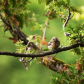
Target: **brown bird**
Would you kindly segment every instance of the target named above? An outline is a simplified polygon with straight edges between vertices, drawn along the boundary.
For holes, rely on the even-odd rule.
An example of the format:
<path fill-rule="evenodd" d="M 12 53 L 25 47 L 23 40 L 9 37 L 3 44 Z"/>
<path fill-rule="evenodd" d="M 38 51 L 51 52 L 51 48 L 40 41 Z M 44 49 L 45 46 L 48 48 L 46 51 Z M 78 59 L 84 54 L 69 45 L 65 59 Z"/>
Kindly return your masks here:
<path fill-rule="evenodd" d="M 54 37 L 49 41 L 49 43 L 47 45 L 50 50 L 56 49 L 60 46 L 60 42 L 58 38 Z"/>

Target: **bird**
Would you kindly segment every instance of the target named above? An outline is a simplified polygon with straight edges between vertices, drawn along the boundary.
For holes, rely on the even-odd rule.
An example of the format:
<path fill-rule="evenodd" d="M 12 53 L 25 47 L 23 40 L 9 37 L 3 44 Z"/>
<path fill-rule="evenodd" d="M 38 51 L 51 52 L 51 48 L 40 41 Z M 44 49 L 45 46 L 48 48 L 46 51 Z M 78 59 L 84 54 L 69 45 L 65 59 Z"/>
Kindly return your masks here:
<path fill-rule="evenodd" d="M 56 37 L 52 37 L 52 38 L 48 43 L 47 45 L 50 50 L 54 50 L 58 48 L 60 45 L 60 40 Z"/>

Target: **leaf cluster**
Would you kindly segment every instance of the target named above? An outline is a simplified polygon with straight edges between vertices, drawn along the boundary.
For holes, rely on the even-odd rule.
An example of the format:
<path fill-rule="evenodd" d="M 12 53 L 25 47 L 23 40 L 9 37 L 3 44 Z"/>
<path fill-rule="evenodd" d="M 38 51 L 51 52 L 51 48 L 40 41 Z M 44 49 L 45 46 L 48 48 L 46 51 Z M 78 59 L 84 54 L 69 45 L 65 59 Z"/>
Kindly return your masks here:
<path fill-rule="evenodd" d="M 23 28 L 23 24 L 25 23 L 26 25 L 26 22 L 30 15 L 31 14 L 29 9 L 30 1 L 28 0 L 23 0 L 25 1 L 21 0 L 7 0 L 3 1 L 5 0 L 0 0 L 0 5 L 1 3 L 0 8 L 0 12 L 3 17 L 7 22 L 8 20 L 11 24 L 11 26 L 15 25 L 20 27 L 18 28 Z"/>
<path fill-rule="evenodd" d="M 76 62 L 81 64 L 71 65 L 71 67 L 67 70 L 69 71 L 65 71 L 61 73 L 61 74 L 56 72 L 55 76 L 50 78 L 52 79 L 52 83 L 50 84 L 82 84 L 84 81 L 84 73 L 83 68 L 84 68 L 83 64 L 83 60 L 79 60 L 81 61 L 79 62 L 80 61 Z"/>
<path fill-rule="evenodd" d="M 17 41 L 15 45 L 16 47 L 16 52 L 20 53 L 24 53 L 25 51 L 26 46 L 24 44 L 23 46 L 23 41 L 19 40 L 20 41 Z"/>
<path fill-rule="evenodd" d="M 65 28 L 65 32 L 71 33 L 70 34 L 70 36 L 68 36 L 68 40 L 70 44 L 70 45 L 81 41 L 82 42 L 84 42 L 84 24 L 80 25 L 77 25 L 73 27 L 74 26 L 69 25 L 69 26 Z M 83 49 L 83 47 L 79 47 L 72 50 L 73 51 L 78 55 L 83 55 L 84 54 Z"/>
<path fill-rule="evenodd" d="M 72 42 L 70 43 L 72 44 L 78 41 L 84 42 L 84 24 L 80 25 L 73 26 L 69 25 L 69 26 L 65 28 L 65 32 L 67 32 L 71 34 L 69 37 L 69 38 Z"/>
<path fill-rule="evenodd" d="M 66 17 L 66 10 L 67 12 L 69 8 L 71 11 L 72 12 L 76 12 L 80 13 L 83 11 L 79 9 L 81 8 L 74 6 L 72 6 L 70 2 L 70 0 L 38 0 L 38 2 L 39 4 L 46 3 L 45 10 L 46 8 L 47 12 L 45 15 L 46 16 L 50 19 L 53 19 L 61 17 L 61 20 L 65 21 Z"/>

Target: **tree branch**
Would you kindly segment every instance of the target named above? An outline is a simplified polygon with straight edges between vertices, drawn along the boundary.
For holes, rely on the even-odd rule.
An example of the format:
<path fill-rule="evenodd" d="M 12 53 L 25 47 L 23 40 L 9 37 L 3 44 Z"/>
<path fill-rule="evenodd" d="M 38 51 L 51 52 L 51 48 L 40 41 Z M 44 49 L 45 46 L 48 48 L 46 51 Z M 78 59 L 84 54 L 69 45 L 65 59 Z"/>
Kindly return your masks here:
<path fill-rule="evenodd" d="M 4 24 L 10 27 L 10 25 L 3 19 L 1 14 L 0 13 L 0 18 L 3 22 Z"/>
<path fill-rule="evenodd" d="M 59 48 L 55 50 L 49 51 L 38 53 L 27 54 L 25 53 L 16 53 L 12 52 L 0 51 L 0 55 L 8 55 L 16 57 L 44 57 L 44 56 L 53 54 L 58 53 L 60 52 L 69 50 L 75 48 L 79 46 L 82 46 L 83 48 L 84 44 L 84 43 L 80 42 L 76 42 L 78 43 L 72 45 L 61 48 Z"/>
<path fill-rule="evenodd" d="M 66 71 L 68 67 L 69 69 L 69 65 L 68 65 L 64 62 L 55 58 L 54 56 L 54 58 L 50 56 L 49 55 L 57 53 L 64 51 L 66 51 L 72 49 L 73 49 L 79 46 L 83 47 L 84 45 L 84 43 L 80 42 L 76 42 L 78 43 L 72 45 L 61 48 L 59 48 L 55 50 L 49 51 L 38 53 L 29 54 L 21 53 L 7 52 L 0 51 L 0 55 L 8 55 L 16 57 L 33 57 L 31 58 L 37 57 L 41 57 L 39 58 L 43 61 L 41 63 L 50 69 L 56 72 L 60 73 L 60 72 L 65 70 L 62 69 L 66 67 Z M 26 64 L 25 60 L 23 60 L 23 64 L 25 62 Z M 27 69 L 29 68 L 27 67 L 26 67 Z M 68 73 L 70 73 L 69 71 Z M 45 57 L 44 58 L 44 56 L 45 56 Z"/>
<path fill-rule="evenodd" d="M 25 57 L 32 57 L 32 58 L 36 57 L 40 57 L 41 61 L 42 65 L 43 64 L 50 69 L 57 72 L 59 71 L 63 71 L 63 66 L 66 67 L 68 66 L 64 63 L 66 62 L 59 61 L 61 60 L 53 59 L 53 57 L 49 56 L 49 55 L 57 53 L 68 50 L 78 47 L 80 44 L 80 46 L 84 46 L 84 44 L 80 42 L 79 42 L 73 45 L 61 48 L 59 48 L 55 50 L 49 51 L 38 53 L 29 54 L 21 53 L 10 52 L 6 52 L 0 51 L 0 55 L 4 55 L 17 57 L 21 57 L 24 65 L 27 70 L 28 68 L 26 62 L 24 58 Z M 13 27 L 12 29 L 10 22 L 8 20 L 6 21 L 2 18 L 4 17 L 1 18 L 3 22 L 7 27 L 8 25 L 8 29 L 14 38 L 17 38 L 18 36 L 18 40 L 19 38 L 22 42 L 23 40 L 25 45 L 29 43 L 28 42 L 27 38 L 25 37 L 27 37 L 18 27 L 14 26 Z M 31 47 L 36 50 L 39 50 L 39 48 L 37 48 L 35 44 L 31 42 L 29 42 L 31 44 L 27 46 L 30 47 Z M 59 64 L 60 62 L 60 66 Z"/>
<path fill-rule="evenodd" d="M 3 19 L 2 15 L 0 14 L 1 19 L 6 26 L 8 26 L 8 30 L 9 30 L 13 37 L 19 40 L 19 39 L 25 42 L 24 43 L 26 46 L 28 42 L 27 37 L 17 26 L 13 26 L 13 29 L 11 25 L 10 26 L 10 21 L 7 22 L 7 21 Z"/>
<path fill-rule="evenodd" d="M 26 46 L 28 42 L 28 41 L 26 37 L 27 37 L 17 26 L 13 26 L 13 29 L 12 27 L 9 20 L 5 21 L 7 20 L 3 19 L 2 15 L 0 13 L 0 17 L 3 22 L 8 28 L 8 29 L 12 35 L 13 37 L 14 38 L 19 40 L 19 39 L 25 42 L 24 43 Z M 28 68 L 26 62 L 23 62 L 25 68 L 27 71 Z M 26 60 L 22 57 L 20 57 L 24 59 L 22 60 L 24 61 Z"/>
<path fill-rule="evenodd" d="M 65 28 L 69 20 L 71 15 L 70 10 L 70 9 L 69 7 L 68 14 L 67 18 L 63 26 L 63 30 L 64 30 L 64 26 Z"/>
<path fill-rule="evenodd" d="M 72 16 L 71 15 L 70 9 L 69 7 L 68 14 L 67 18 L 64 24 L 63 25 L 63 31 L 64 29 L 67 25 L 69 20 L 74 16 L 74 12 Z M 65 37 L 66 36 L 69 36 L 70 34 L 71 33 L 66 33 L 64 32 Z M 71 16 L 71 17 L 70 18 L 70 16 Z"/>

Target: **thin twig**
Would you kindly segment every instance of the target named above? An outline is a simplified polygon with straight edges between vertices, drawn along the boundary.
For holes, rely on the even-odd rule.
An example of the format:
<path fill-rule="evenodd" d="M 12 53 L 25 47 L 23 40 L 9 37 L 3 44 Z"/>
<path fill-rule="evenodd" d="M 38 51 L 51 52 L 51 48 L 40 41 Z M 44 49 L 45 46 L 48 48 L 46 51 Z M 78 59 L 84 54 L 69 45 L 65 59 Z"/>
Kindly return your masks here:
<path fill-rule="evenodd" d="M 45 39 L 45 35 L 47 26 L 48 26 L 49 18 L 48 18 L 45 24 L 45 27 L 43 33 L 43 39 Z"/>
<path fill-rule="evenodd" d="M 22 62 L 26 62 L 27 64 L 27 62 L 31 62 L 34 58 L 29 59 L 31 60 L 25 61 L 24 58 L 25 57 L 23 57 L 19 59 L 21 63 Z"/>
<path fill-rule="evenodd" d="M 74 14 L 69 18 L 71 19 L 74 15 L 76 13 L 72 13 Z"/>
<path fill-rule="evenodd" d="M 63 26 L 63 30 L 64 30 L 64 26 L 65 28 L 70 18 L 71 13 L 70 12 L 70 8 L 68 11 L 68 16 Z"/>
<path fill-rule="evenodd" d="M 0 17 L 4 24 L 10 27 L 10 25 L 3 19 L 1 14 L 0 13 Z"/>

